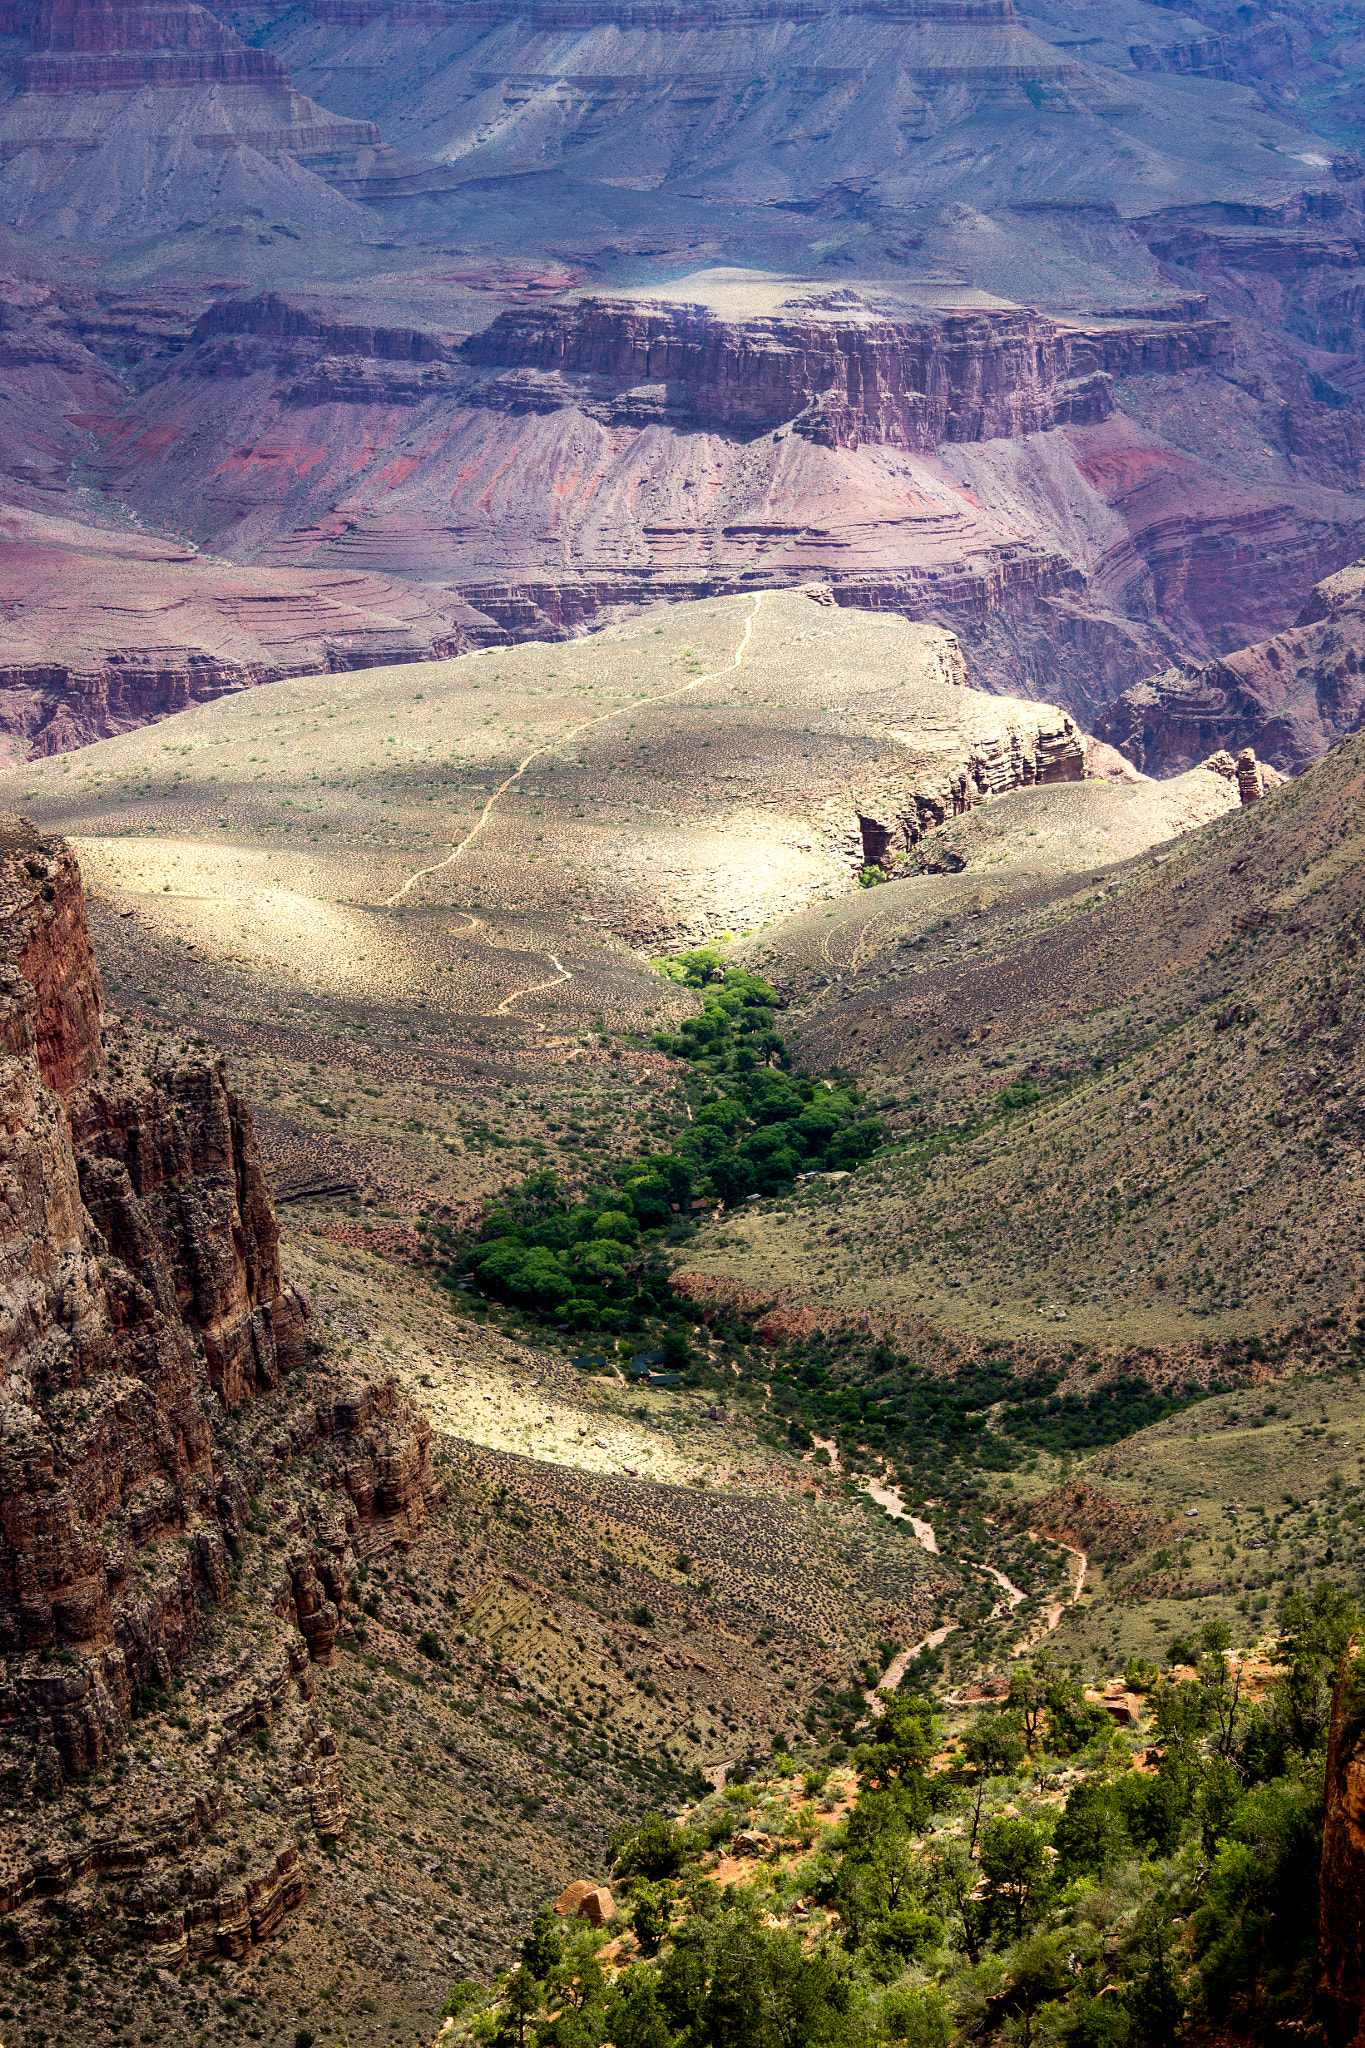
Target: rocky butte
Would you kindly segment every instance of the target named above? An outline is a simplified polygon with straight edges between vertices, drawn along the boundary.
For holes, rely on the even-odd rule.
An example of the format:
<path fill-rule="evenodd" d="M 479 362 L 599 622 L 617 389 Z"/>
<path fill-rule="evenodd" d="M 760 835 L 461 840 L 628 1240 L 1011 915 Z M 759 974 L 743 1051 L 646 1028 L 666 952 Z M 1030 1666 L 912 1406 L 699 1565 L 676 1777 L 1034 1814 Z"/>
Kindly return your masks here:
<path fill-rule="evenodd" d="M 427 1426 L 387 1381 L 336 1380 L 310 1369 L 309 1302 L 281 1279 L 278 1232 L 248 1111 L 204 1042 L 175 1046 L 107 1018 L 86 926 L 81 878 L 70 849 L 9 816 L 0 828 L 0 1796 L 12 1805 L 0 1855 L 0 1902 L 17 1953 L 31 1955 L 47 1941 L 54 1904 L 75 1928 L 105 1923 L 172 1963 L 189 1953 L 241 1955 L 304 1896 L 297 1842 L 275 1836 L 268 1815 L 246 1816 L 235 1878 L 219 1863 L 189 1887 L 184 1858 L 222 1810 L 220 1761 L 255 1730 L 272 1728 L 286 1812 L 333 1835 L 345 1826 L 336 1743 L 312 1713 L 313 1667 L 331 1659 L 350 1563 L 419 1534 L 434 1486 Z M 67 1789 L 120 1752 L 140 1700 L 175 1679 L 190 1706 L 184 1745 L 171 1758 L 118 1770 L 89 1830 L 61 1827 Z M 236 1556 L 268 1474 L 275 1544 L 252 1624 L 227 1657 L 214 1617 L 231 1617 L 239 1601 Z"/>

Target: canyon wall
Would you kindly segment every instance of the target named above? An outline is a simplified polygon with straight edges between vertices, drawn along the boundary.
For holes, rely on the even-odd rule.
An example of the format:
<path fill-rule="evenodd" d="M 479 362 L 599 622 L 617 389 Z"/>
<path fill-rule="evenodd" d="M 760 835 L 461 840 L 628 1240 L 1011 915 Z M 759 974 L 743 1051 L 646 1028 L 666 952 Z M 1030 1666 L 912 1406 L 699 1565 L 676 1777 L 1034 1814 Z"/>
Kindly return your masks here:
<path fill-rule="evenodd" d="M 829 447 L 856 447 L 865 442 L 926 452 L 945 442 L 1011 437 L 1106 418 L 1111 408 L 1108 373 L 1094 361 L 1080 378 L 1072 374 L 1070 337 L 1054 323 L 1024 308 L 958 311 L 946 307 L 913 319 L 888 320 L 852 294 L 813 295 L 806 309 L 797 300 L 778 317 L 735 323 L 699 307 L 591 299 L 550 307 L 509 310 L 463 346 L 464 359 L 496 374 L 470 389 L 474 403 L 514 410 L 551 410 L 570 404 L 604 421 L 641 425 L 653 419 L 749 436 L 791 422 L 795 431 Z M 1224 337 L 1213 327 L 1204 343 L 1214 353 Z"/>
<path fill-rule="evenodd" d="M 151 1941 L 163 1961 L 199 1951 L 238 1954 L 303 1896 L 302 1864 L 250 1830 L 258 1890 L 206 1882 L 186 1907 L 178 1858 L 229 1806 L 221 1765 L 254 1729 L 275 1727 L 296 1804 L 326 1833 L 344 1828 L 334 1738 L 322 1736 L 311 1709 L 312 1666 L 331 1659 L 354 1561 L 419 1535 L 433 1490 L 429 1428 L 389 1382 L 334 1378 L 310 1366 L 309 1303 L 281 1274 L 279 1237 L 248 1110 L 205 1045 L 170 1046 L 104 1017 L 77 866 L 68 848 L 10 817 L 0 824 L 0 1786 L 12 1813 L 0 1867 L 0 1913 L 17 1917 L 9 1939 L 22 1955 L 49 1939 L 54 1898 Z M 149 1788 L 117 1760 L 143 1700 L 173 1687 L 193 1708 L 184 1745 Z M 41 1803 L 115 1764 L 93 1839 L 53 1849 Z M 241 1626 L 238 1578 L 245 1539 L 266 1532 Z"/>
<path fill-rule="evenodd" d="M 1365 1723 L 1362 1719 L 1362 1679 L 1359 1642 L 1353 1641 L 1346 1652 L 1333 1697 L 1325 1776 L 1325 1806 L 1319 1899 L 1320 2011 L 1331 2048 L 1358 2048 L 1365 2035 L 1365 1928 L 1359 1906 L 1365 1886 Z"/>
<path fill-rule="evenodd" d="M 1180 773 L 1219 747 L 1235 753 L 1248 746 L 1284 774 L 1298 773 L 1359 726 L 1365 713 L 1365 562 L 1357 562 L 1318 583 L 1291 629 L 1205 664 L 1179 664 L 1127 688 L 1098 722 L 1097 733 L 1145 772 L 1160 776 Z"/>
<path fill-rule="evenodd" d="M 947 748 L 937 761 L 924 760 L 861 779 L 855 790 L 853 827 L 843 821 L 843 857 L 856 869 L 876 867 L 886 874 L 894 873 L 938 825 L 1000 795 L 1038 785 L 1086 779 L 1086 740 L 1073 719 L 1056 706 L 986 696 L 974 690 L 964 690 L 956 761 Z M 901 741 L 911 755 L 925 751 L 918 735 L 892 730 L 890 736 Z M 919 857 L 932 871 L 936 857 L 931 853 Z M 965 669 L 956 680 L 966 682 Z"/>

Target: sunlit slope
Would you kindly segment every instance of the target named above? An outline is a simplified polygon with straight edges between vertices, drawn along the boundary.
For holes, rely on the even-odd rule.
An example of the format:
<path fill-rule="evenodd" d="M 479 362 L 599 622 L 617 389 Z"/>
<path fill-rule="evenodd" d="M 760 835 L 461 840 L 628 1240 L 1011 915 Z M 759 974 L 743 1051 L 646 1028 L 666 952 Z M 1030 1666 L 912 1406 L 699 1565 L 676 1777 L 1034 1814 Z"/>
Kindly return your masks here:
<path fill-rule="evenodd" d="M 77 838 L 89 882 L 207 951 L 237 956 L 268 984 L 294 982 L 332 998 L 420 996 L 455 1011 L 596 1013 L 627 1022 L 669 998 L 631 956 L 755 927 L 851 888 L 860 860 L 859 807 L 921 788 L 942 804 L 975 758 L 1008 764 L 1051 747 L 1079 760 L 1079 737 L 1061 712 L 964 688 L 957 643 L 939 629 L 839 608 L 796 591 L 670 607 L 580 642 L 494 650 L 452 661 L 271 684 L 0 779 L 1 801 Z"/>
<path fill-rule="evenodd" d="M 909 1137 L 953 1134 L 937 1159 L 915 1145 L 843 1184 L 837 1207 L 756 1204 L 687 1256 L 687 1265 L 840 1315 L 869 1314 L 892 1323 L 920 1315 L 987 1335 L 1049 1328 L 1085 1343 L 1193 1343 L 1216 1332 L 1252 1333 L 1353 1307 L 1358 1292 L 1365 1087 L 1359 962 L 1365 741 L 1355 738 L 1294 784 L 1081 892 L 1047 889 L 995 916 L 959 895 L 918 943 L 885 945 L 865 958 L 855 979 L 794 988 L 787 1028 L 802 1060 L 818 1069 L 839 1058 L 874 1074 L 891 1118 Z M 783 954 L 781 931 L 766 935 L 769 955 Z"/>

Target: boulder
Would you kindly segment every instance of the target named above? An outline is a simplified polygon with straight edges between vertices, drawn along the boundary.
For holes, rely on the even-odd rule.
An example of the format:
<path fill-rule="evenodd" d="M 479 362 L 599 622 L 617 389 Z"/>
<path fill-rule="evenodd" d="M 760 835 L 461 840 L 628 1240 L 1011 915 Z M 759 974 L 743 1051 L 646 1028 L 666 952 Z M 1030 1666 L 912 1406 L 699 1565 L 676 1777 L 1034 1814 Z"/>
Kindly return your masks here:
<path fill-rule="evenodd" d="M 600 1886 L 586 1891 L 577 1910 L 577 1917 L 585 1919 L 594 1927 L 603 1927 L 613 1918 L 616 1909 L 612 1894 L 606 1886 Z"/>

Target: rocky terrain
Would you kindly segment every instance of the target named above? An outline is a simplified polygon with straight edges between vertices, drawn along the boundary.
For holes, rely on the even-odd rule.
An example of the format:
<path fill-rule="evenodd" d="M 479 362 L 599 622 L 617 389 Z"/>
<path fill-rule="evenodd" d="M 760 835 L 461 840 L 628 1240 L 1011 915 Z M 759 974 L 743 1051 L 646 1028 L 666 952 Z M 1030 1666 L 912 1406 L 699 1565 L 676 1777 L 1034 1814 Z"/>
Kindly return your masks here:
<path fill-rule="evenodd" d="M 725 1814 L 724 1774 L 838 1767 L 873 1715 L 879 1677 L 974 1712 L 1044 1638 L 1117 1723 L 1142 1717 L 1140 1665 L 1210 1622 L 1250 1649 L 1295 1586 L 1358 1588 L 1360 559 L 1364 545 L 1365 54 L 1354 18 L 1304 7 L 987 1 L 720 9 L 308 0 L 303 6 L 0 0 L 0 1015 L 5 1131 L 0 1396 L 0 2023 L 11 2043 L 430 2040 L 452 1980 L 492 1981 L 547 1898 L 609 1874 L 611 1840 L 650 1807 Z M 476 1285 L 470 1238 L 493 1203 L 581 1201 L 642 1156 L 707 1141 L 739 1113 L 681 1034 L 733 967 L 773 983 L 772 1049 L 741 1085 L 857 1091 L 875 1155 L 752 1201 L 678 1193 L 649 1248 L 669 1325 L 609 1309 L 591 1336 Z M 1324 1755 L 1323 2015 L 1334 2040 L 1359 2031 L 1357 1713 L 1347 1673 Z M 632 1373 L 646 1341 L 686 1359 L 676 1388 Z"/>
<path fill-rule="evenodd" d="M 1170 775 L 1192 766 L 1207 747 L 1238 748 L 1250 743 L 1281 771 L 1295 774 L 1360 726 L 1365 691 L 1359 680 L 1363 658 L 1360 600 L 1365 578 L 1361 565 L 1353 564 L 1317 585 L 1292 628 L 1260 644 L 1200 666 L 1188 665 L 1170 669 L 1124 691 L 1099 722 L 1098 733 L 1136 766 L 1153 775 Z"/>
<path fill-rule="evenodd" d="M 1354 795 L 1363 764 L 1358 736 L 1291 783 L 1235 808 L 1174 846 L 1084 877 L 1047 868 L 1047 847 L 1031 858 L 1025 820 L 978 813 L 958 839 L 964 869 L 931 885 L 895 881 L 838 917 L 797 920 L 790 932 L 753 942 L 755 959 L 802 964 L 789 981 L 788 1033 L 817 1069 L 852 1059 L 878 1079 L 906 1144 L 829 1219 L 821 1207 L 753 1206 L 695 1266 L 709 1276 L 763 1274 L 768 1295 L 886 1322 L 927 1316 L 990 1335 L 1058 1321 L 1075 1344 L 1170 1344 L 1173 1358 L 1217 1332 L 1249 1336 L 1302 1316 L 1353 1317 L 1360 1279 L 1350 1245 L 1360 1166 L 1353 1113 L 1357 836 Z M 1052 1202 L 1065 1204 L 1067 1230 L 1057 1230 Z"/>
<path fill-rule="evenodd" d="M 110 2041 L 136 2026 L 134 1996 L 169 2041 L 245 2011 L 263 2039 L 286 2041 L 345 1983 L 338 2016 L 350 2025 L 433 2023 L 451 1968 L 490 1969 L 520 1912 L 594 1858 L 622 1814 L 739 1743 L 768 1744 L 880 1636 L 906 1638 L 954 1583 L 954 1570 L 887 1538 L 688 1398 L 653 1418 L 582 1382 L 563 1362 L 487 1337 L 336 1234 L 295 1239 L 289 1282 L 251 1116 L 203 1039 L 136 1026 L 104 1011 L 78 870 L 67 846 L 11 818 L 3 844 L 8 1215 L 0 1589 L 0 1787 L 6 1814 L 1 1988 L 13 2039 L 33 2041 L 59 1981 Z M 734 1499 L 698 1496 L 707 1479 L 742 1484 Z"/>
<path fill-rule="evenodd" d="M 1061 705 L 1086 729 L 1147 677 L 1207 664 L 1286 629 L 1318 581 L 1360 555 L 1359 315 L 1362 181 L 1350 123 L 1351 37 L 1325 21 L 1233 31 L 1148 6 L 1089 26 L 1005 5 L 845 17 L 804 9 L 760 24 L 676 14 L 648 29 L 607 6 L 565 23 L 510 7 L 484 23 L 371 8 L 56 7 L 33 3 L 4 13 L 0 186 L 6 597 L 5 724 L 16 753 L 66 748 L 227 687 L 524 638 L 576 635 L 648 603 L 828 580 L 843 604 L 890 610 L 958 632 L 976 684 Z M 1296 766 L 1249 706 L 1238 739 Z"/>

